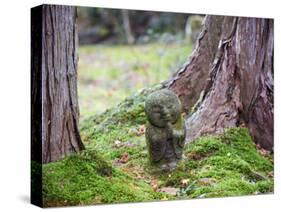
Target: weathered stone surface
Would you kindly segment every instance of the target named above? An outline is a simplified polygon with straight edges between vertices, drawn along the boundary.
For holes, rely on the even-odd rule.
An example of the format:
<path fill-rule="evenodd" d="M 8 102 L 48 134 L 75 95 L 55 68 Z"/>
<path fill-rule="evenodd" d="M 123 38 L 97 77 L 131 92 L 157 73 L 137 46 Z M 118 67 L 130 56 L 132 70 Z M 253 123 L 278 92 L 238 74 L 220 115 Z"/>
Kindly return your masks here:
<path fill-rule="evenodd" d="M 182 151 L 184 146 L 185 132 L 185 127 L 183 119 L 181 115 L 182 108 L 181 103 L 177 96 L 172 91 L 165 89 L 154 92 L 147 97 L 145 104 L 145 110 L 148 120 L 146 128 L 146 141 L 148 148 L 150 159 L 152 164 L 158 166 L 160 170 L 167 171 L 173 170 L 176 166 L 178 161 L 182 158 Z"/>
<path fill-rule="evenodd" d="M 164 187 L 156 191 L 161 192 L 174 196 L 176 196 L 180 190 L 179 188 L 169 187 Z"/>

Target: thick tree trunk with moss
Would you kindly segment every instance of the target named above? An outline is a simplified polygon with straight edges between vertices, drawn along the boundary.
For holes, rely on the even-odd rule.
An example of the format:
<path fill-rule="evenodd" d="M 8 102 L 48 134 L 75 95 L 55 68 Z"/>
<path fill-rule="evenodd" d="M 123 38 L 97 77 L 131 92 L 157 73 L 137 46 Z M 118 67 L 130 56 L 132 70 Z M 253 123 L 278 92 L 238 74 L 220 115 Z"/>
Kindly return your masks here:
<path fill-rule="evenodd" d="M 78 44 L 77 40 L 76 19 L 76 8 L 69 6 L 43 5 L 42 10 L 42 98 L 42 140 L 43 146 L 42 150 L 43 154 L 43 163 L 53 162 L 65 156 L 83 149 L 84 147 L 80 137 L 78 126 L 79 113 L 77 89 L 77 50 Z"/>
<path fill-rule="evenodd" d="M 177 72 L 176 76 L 169 81 L 167 85 L 170 89 L 177 93 L 183 103 L 185 109 L 189 114 L 186 120 L 187 133 L 186 142 L 193 140 L 200 135 L 218 133 L 222 132 L 224 128 L 242 125 L 248 127 L 254 141 L 262 147 L 268 150 L 273 150 L 273 20 L 269 19 L 237 17 L 206 16 L 203 23 L 203 29 L 197 40 L 197 44 L 188 62 Z"/>

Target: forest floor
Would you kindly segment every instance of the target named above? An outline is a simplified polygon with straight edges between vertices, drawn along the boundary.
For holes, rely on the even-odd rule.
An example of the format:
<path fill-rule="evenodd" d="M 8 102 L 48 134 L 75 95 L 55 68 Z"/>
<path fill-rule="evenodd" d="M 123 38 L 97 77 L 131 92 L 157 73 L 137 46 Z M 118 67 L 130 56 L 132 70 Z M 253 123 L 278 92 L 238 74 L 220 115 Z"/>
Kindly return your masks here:
<path fill-rule="evenodd" d="M 153 89 L 146 89 L 125 100 L 118 105 L 99 115 L 91 116 L 82 122 L 80 131 L 86 150 L 57 162 L 44 165 L 43 170 L 43 182 L 44 206 L 76 205 L 131 202 L 182 199 L 213 197 L 218 197 L 272 193 L 274 185 L 273 176 L 273 156 L 267 152 L 255 146 L 246 128 L 236 128 L 226 129 L 222 135 L 201 137 L 185 146 L 183 159 L 175 171 L 169 173 L 155 174 L 149 163 L 147 150 L 144 136 L 146 119 L 144 112 L 144 101 L 146 96 Z"/>
<path fill-rule="evenodd" d="M 149 162 L 145 139 L 145 131 L 146 117 L 144 111 L 144 103 L 148 94 L 161 87 L 155 80 L 145 89 L 141 89 L 143 84 L 130 93 L 123 95 L 121 90 L 119 98 L 113 103 L 107 103 L 107 97 L 103 97 L 108 109 L 102 112 L 103 107 L 99 106 L 92 108 L 86 104 L 96 104 L 91 102 L 92 98 L 98 99 L 96 95 L 103 95 L 98 92 L 90 96 L 81 94 L 82 104 L 81 111 L 82 119 L 80 123 L 80 129 L 81 137 L 86 147 L 86 151 L 66 157 L 57 162 L 47 164 L 43 166 L 43 192 L 44 206 L 48 207 L 59 206 L 133 202 L 154 201 L 197 198 L 218 197 L 259 194 L 272 193 L 274 187 L 273 174 L 273 155 L 255 146 L 246 128 L 236 128 L 226 129 L 222 135 L 203 136 L 190 143 L 186 144 L 184 151 L 184 158 L 173 172 L 157 174 Z M 91 51 L 87 48 L 99 48 L 97 47 L 85 47 L 80 54 Z M 80 93 L 86 88 L 86 84 L 79 87 Z M 168 76 L 171 69 L 168 64 L 166 68 Z M 119 47 L 125 49 L 130 47 Z M 79 80 L 83 80 L 83 75 Z M 169 78 L 164 75 L 164 79 Z"/>

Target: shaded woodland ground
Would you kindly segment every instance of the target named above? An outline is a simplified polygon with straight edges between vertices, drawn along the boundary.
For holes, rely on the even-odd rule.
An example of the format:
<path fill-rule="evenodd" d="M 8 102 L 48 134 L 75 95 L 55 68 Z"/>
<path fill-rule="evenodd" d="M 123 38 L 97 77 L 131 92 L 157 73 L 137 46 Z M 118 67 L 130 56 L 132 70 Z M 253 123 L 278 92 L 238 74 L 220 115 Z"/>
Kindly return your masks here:
<path fill-rule="evenodd" d="M 79 205 L 90 204 L 182 199 L 260 194 L 273 192 L 273 157 L 270 153 L 255 146 L 246 128 L 236 128 L 228 129 L 221 136 L 207 136 L 198 138 L 195 142 L 187 144 L 184 151 L 184 159 L 174 172 L 159 175 L 151 173 L 153 169 L 148 162 L 148 155 L 144 136 L 146 119 L 144 112 L 144 105 L 145 97 L 154 90 L 161 88 L 161 84 L 156 84 L 158 80 L 166 79 L 170 73 L 171 67 L 181 60 L 180 55 L 184 52 L 189 54 L 191 47 L 180 48 L 176 43 L 168 47 L 171 53 L 162 57 L 154 53 L 147 54 L 146 50 L 152 53 L 156 47 L 163 48 L 157 44 L 152 44 L 145 46 L 136 47 L 120 46 L 113 47 L 107 46 L 81 46 L 80 53 L 79 100 L 81 109 L 80 134 L 87 149 L 76 155 L 69 156 L 57 162 L 44 165 L 43 170 L 43 182 L 44 202 L 45 206 Z M 146 58 L 150 61 L 148 68 L 152 87 L 141 89 L 146 76 L 138 73 L 137 58 L 131 53 L 133 47 L 143 60 L 143 64 L 147 64 Z M 128 90 L 126 86 L 133 86 L 125 83 L 126 80 L 119 76 L 129 77 L 130 73 L 125 71 L 123 67 L 136 68 L 137 80 L 133 81 L 135 90 Z M 157 76 L 158 65 L 161 59 L 164 61 L 161 65 L 164 75 Z M 97 51 L 101 59 L 92 63 L 91 56 L 95 56 Z M 101 70 L 100 75 L 90 71 L 95 67 Z M 120 61 L 120 70 L 116 69 L 119 67 L 117 61 Z M 113 69 L 110 64 L 115 64 Z"/>
<path fill-rule="evenodd" d="M 146 119 L 143 109 L 144 99 L 149 91 L 144 90 L 139 94 L 129 98 L 100 115 L 90 116 L 80 124 L 81 136 L 86 147 L 86 150 L 57 162 L 48 164 L 43 167 L 44 173 L 43 177 L 44 183 L 43 187 L 45 206 L 80 205 L 89 204 L 168 200 L 211 197 L 217 197 L 260 194 L 273 192 L 273 156 L 266 151 L 256 148 L 246 128 L 237 128 L 227 129 L 221 136 L 207 136 L 201 137 L 186 145 L 184 152 L 184 158 L 176 170 L 170 173 L 154 174 L 148 160 L 148 156 L 144 134 Z"/>

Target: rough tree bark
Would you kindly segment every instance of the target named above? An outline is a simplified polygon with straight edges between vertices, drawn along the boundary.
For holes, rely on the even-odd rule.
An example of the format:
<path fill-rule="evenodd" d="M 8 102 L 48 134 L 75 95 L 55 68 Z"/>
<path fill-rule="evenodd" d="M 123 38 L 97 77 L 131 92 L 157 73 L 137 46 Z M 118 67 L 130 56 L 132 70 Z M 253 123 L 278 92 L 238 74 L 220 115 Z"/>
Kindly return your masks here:
<path fill-rule="evenodd" d="M 265 149 L 273 151 L 273 19 L 215 16 L 206 16 L 203 22 L 203 29 L 197 40 L 197 44 L 189 60 L 166 85 L 168 87 L 178 94 L 183 103 L 184 109 L 190 113 L 186 120 L 187 134 L 186 141 L 188 142 L 194 139 L 200 135 L 218 133 L 222 132 L 224 128 L 243 125 L 249 128 L 249 130 L 255 142 Z"/>
<path fill-rule="evenodd" d="M 44 5 L 42 7 L 42 93 L 42 145 L 43 163 L 53 162 L 69 154 L 82 150 L 84 147 L 80 137 L 78 126 L 79 112 L 77 90 L 77 50 L 78 44 L 77 40 L 76 19 L 76 8 L 70 6 Z"/>

